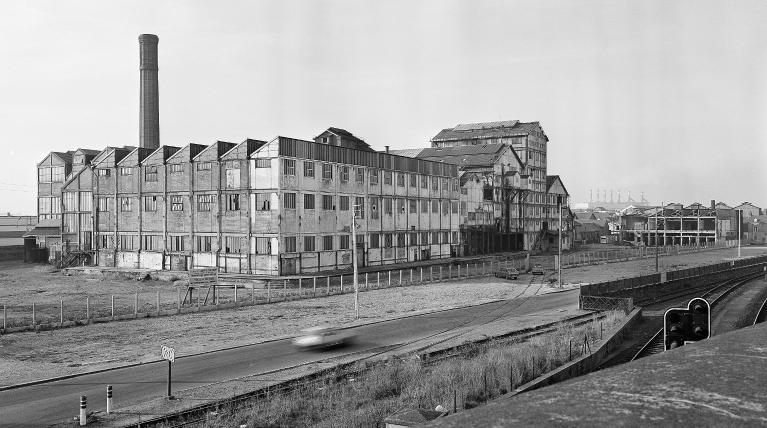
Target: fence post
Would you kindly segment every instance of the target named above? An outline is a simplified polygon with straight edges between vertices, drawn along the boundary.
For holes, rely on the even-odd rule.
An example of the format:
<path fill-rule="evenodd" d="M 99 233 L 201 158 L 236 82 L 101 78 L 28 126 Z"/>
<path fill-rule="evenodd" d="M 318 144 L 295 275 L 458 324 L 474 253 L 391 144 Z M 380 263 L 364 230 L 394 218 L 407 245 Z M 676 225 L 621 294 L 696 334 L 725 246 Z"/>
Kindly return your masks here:
<path fill-rule="evenodd" d="M 266 281 L 267 287 L 267 303 L 270 303 L 271 301 L 271 281 L 267 279 Z"/>
<path fill-rule="evenodd" d="M 234 288 L 234 300 L 235 308 L 238 304 L 238 287 L 236 282 L 235 281 Z M 300 282 L 299 283 L 300 285 Z"/>
<path fill-rule="evenodd" d="M 458 264 L 457 265 L 457 278 L 460 279 L 461 275 L 461 267 L 460 263 Z"/>
<path fill-rule="evenodd" d="M 32 325 L 33 327 L 36 326 L 36 306 L 34 300 L 32 303 Z"/>
<path fill-rule="evenodd" d="M 60 299 L 60 322 L 59 327 L 63 326 L 63 299 Z M 4 311 L 5 313 L 5 310 Z M 5 328 L 5 325 L 4 326 Z"/>
<path fill-rule="evenodd" d="M 420 267 L 420 283 L 423 283 L 423 267 Z"/>
<path fill-rule="evenodd" d="M 365 282 L 364 287 L 366 290 L 369 289 L 368 280 L 368 274 L 366 271 L 365 276 Z"/>
<path fill-rule="evenodd" d="M 301 297 L 303 296 L 302 285 L 302 278 L 299 278 L 299 283 L 298 281 L 299 289 L 299 297 Z"/>
<path fill-rule="evenodd" d="M 413 270 L 414 269 L 410 268 L 410 284 L 414 283 L 413 282 Z"/>
<path fill-rule="evenodd" d="M 287 301 L 287 279 L 284 279 L 283 282 L 283 301 Z"/>
<path fill-rule="evenodd" d="M 402 284 L 402 269 L 400 269 L 399 272 L 399 281 L 398 286 L 401 286 Z"/>
<path fill-rule="evenodd" d="M 112 385 L 107 385 L 107 393 L 106 412 L 107 414 L 111 413 L 112 409 Z"/>
<path fill-rule="evenodd" d="M 343 294 L 343 274 L 341 274 L 340 277 L 340 293 Z"/>
<path fill-rule="evenodd" d="M 86 322 L 89 322 L 90 318 L 90 307 L 89 296 L 86 296 Z"/>
<path fill-rule="evenodd" d="M 160 316 L 161 309 L 160 304 L 160 294 L 159 289 L 156 293 L 156 308 L 157 316 Z"/>
<path fill-rule="evenodd" d="M 313 296 L 316 297 L 316 281 L 317 277 L 313 277 Z"/>
<path fill-rule="evenodd" d="M 114 296 L 112 293 L 111 298 L 111 317 L 113 320 L 115 316 L 114 303 Z"/>
<path fill-rule="evenodd" d="M 482 271 L 485 275 L 487 273 L 486 266 L 485 267 L 485 263 L 483 260 L 482 265 Z"/>
<path fill-rule="evenodd" d="M 87 423 L 87 397 L 83 395 L 80 398 L 79 422 L 80 427 L 81 426 L 85 426 Z"/>
<path fill-rule="evenodd" d="M 326 283 L 327 288 L 327 292 L 326 295 L 329 295 L 330 293 L 330 276 L 327 276 Z"/>
<path fill-rule="evenodd" d="M 6 304 L 3 304 L 3 330 L 5 331 L 7 327 L 7 311 Z"/>
<path fill-rule="evenodd" d="M 433 274 L 433 265 L 431 265 L 429 271 L 429 282 L 430 282 L 434 281 Z"/>
<path fill-rule="evenodd" d="M 439 267 L 439 280 L 442 281 L 443 279 L 443 267 L 441 264 Z"/>
<path fill-rule="evenodd" d="M 251 283 L 251 304 L 255 304 L 255 284 L 253 283 Z"/>
<path fill-rule="evenodd" d="M 391 270 L 389 270 L 388 273 L 388 287 L 391 287 Z"/>
<path fill-rule="evenodd" d="M 181 288 L 177 287 L 177 313 L 180 313 L 181 304 L 180 289 Z"/>
<path fill-rule="evenodd" d="M 452 264 L 449 265 L 448 274 L 448 279 L 451 279 L 452 277 Z"/>
<path fill-rule="evenodd" d="M 466 278 L 469 278 L 470 274 L 469 267 L 469 263 L 467 263 L 466 266 Z"/>
<path fill-rule="evenodd" d="M 137 318 L 138 308 L 138 291 L 135 292 L 134 305 L 134 318 Z M 199 303 L 199 300 L 198 301 Z"/>

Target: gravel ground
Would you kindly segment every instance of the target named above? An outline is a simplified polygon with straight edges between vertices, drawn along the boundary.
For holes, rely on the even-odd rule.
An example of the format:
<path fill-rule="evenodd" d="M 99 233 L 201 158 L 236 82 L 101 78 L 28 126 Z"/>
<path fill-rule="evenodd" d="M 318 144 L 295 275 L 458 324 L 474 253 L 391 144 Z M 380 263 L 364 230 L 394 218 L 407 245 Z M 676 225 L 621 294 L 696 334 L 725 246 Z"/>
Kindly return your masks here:
<path fill-rule="evenodd" d="M 37 333 L 18 333 L 0 336 L 0 384 L 7 385 L 51 377 L 85 372 L 132 363 L 156 360 L 159 355 L 159 343 L 185 343 L 176 347 L 179 355 L 196 353 L 290 336 L 303 328 L 324 323 L 343 325 L 372 322 L 425 312 L 518 297 L 536 291 L 538 287 L 526 287 L 534 277 L 523 275 L 516 281 L 498 280 L 492 277 L 453 282 L 367 291 L 360 294 L 362 320 L 353 320 L 353 295 L 349 294 L 212 312 L 99 324 Z M 159 287 L 175 288 L 171 282 L 155 281 L 98 280 L 85 277 L 67 277 L 38 265 L 21 265 L 17 264 L 0 264 L 0 300 L 15 302 L 30 298 L 31 294 L 57 300 L 59 296 L 93 292 L 110 293 L 155 290 Z M 582 283 L 591 283 L 654 272 L 655 259 L 579 267 L 563 271 L 564 288 L 575 288 Z M 661 270 L 676 269 L 717 262 L 735 257 L 738 250 L 720 250 L 660 259 Z M 767 253 L 767 248 L 744 248 L 743 255 L 748 256 Z M 539 292 L 544 293 L 558 290 L 544 285 Z M 543 281 L 549 278 L 536 277 L 534 281 Z M 190 341 L 189 331 L 194 331 Z"/>

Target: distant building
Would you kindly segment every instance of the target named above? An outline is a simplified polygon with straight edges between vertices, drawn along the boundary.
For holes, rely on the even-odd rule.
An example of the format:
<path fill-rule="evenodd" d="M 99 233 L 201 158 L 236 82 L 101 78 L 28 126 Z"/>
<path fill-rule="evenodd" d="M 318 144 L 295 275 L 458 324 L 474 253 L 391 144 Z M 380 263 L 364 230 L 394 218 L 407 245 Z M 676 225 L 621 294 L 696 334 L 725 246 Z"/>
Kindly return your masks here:
<path fill-rule="evenodd" d="M 0 216 L 0 246 L 23 245 L 24 243 L 24 235 L 31 230 L 32 230 L 37 222 L 37 216 L 18 216 L 9 214 L 4 216 Z"/>
<path fill-rule="evenodd" d="M 556 213 L 556 200 L 552 201 L 549 186 L 547 171 L 547 147 L 549 140 L 539 122 L 522 122 L 514 120 L 506 121 L 463 124 L 444 129 L 431 139 L 432 149 L 501 144 L 512 147 L 522 166 L 519 171 L 520 177 L 527 177 L 528 186 L 519 196 L 523 202 L 522 221 L 524 249 L 547 249 L 550 239 L 547 235 L 552 228 L 552 219 L 558 218 L 558 214 L 552 215 L 552 207 Z M 561 201 L 563 205 L 569 205 L 569 194 L 567 200 Z"/>
<path fill-rule="evenodd" d="M 749 202 L 745 202 L 733 208 L 735 210 L 741 212 L 741 218 L 746 219 L 758 216 L 762 214 L 762 209 L 759 207 Z"/>
<path fill-rule="evenodd" d="M 719 208 L 712 200 L 711 206 L 704 206 L 698 202 L 686 206 L 676 203 L 670 203 L 663 207 L 637 208 L 623 211 L 620 215 L 620 240 L 631 242 L 637 245 L 666 245 L 703 246 L 725 239 L 734 239 L 730 232 L 737 224 L 732 209 Z"/>

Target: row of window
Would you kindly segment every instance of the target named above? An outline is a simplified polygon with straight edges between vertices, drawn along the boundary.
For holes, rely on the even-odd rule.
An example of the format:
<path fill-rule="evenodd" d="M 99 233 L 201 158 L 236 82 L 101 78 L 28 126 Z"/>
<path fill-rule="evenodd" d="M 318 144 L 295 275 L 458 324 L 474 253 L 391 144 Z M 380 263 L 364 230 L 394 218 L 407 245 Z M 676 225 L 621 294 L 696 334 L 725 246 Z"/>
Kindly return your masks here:
<path fill-rule="evenodd" d="M 368 234 L 368 244 L 370 249 L 400 247 L 424 245 L 453 244 L 458 244 L 458 232 L 452 232 L 452 241 L 450 231 L 436 231 L 434 232 L 407 232 L 385 233 L 374 233 Z M 331 235 L 319 236 L 307 235 L 302 237 L 303 241 L 302 252 L 323 251 L 334 251 L 335 236 Z M 284 237 L 286 253 L 297 252 L 297 237 Z M 339 235 L 338 250 L 348 250 L 350 235 Z M 357 235 L 357 244 L 364 247 L 365 235 Z M 257 254 L 265 254 L 258 252 L 258 239 L 268 240 L 270 238 L 256 238 Z"/>
<path fill-rule="evenodd" d="M 230 161 L 225 163 L 225 168 L 226 188 L 240 188 L 240 164 L 236 161 Z M 143 167 L 144 171 L 144 180 L 147 182 L 158 182 L 158 165 L 147 165 Z M 178 174 L 184 171 L 184 164 L 170 164 L 167 166 L 169 174 Z M 138 167 L 119 167 L 118 172 L 120 176 L 131 176 Z M 196 163 L 198 171 L 202 171 L 211 170 L 211 166 L 212 162 L 202 162 Z M 96 176 L 111 176 L 111 168 L 96 168 Z"/>
<path fill-rule="evenodd" d="M 156 235 L 148 234 L 142 235 L 140 240 L 138 235 L 121 234 L 119 237 L 118 247 L 115 246 L 114 235 L 110 234 L 103 234 L 99 236 L 100 249 L 116 249 L 130 251 L 140 250 L 155 251 L 163 251 L 163 242 L 162 235 Z M 191 238 L 186 235 L 170 235 L 168 238 L 168 247 L 170 251 L 177 252 L 189 251 L 206 252 L 212 252 L 217 239 L 215 236 L 195 236 L 195 244 L 193 249 L 189 243 Z M 221 252 L 234 254 L 247 252 L 247 238 L 238 236 L 223 236 L 223 245 Z"/>
<path fill-rule="evenodd" d="M 210 211 L 215 205 L 216 199 L 216 195 L 207 194 L 205 195 L 197 195 L 197 212 Z M 237 211 L 241 209 L 241 194 L 229 194 L 224 196 L 224 209 L 227 211 Z M 143 210 L 147 212 L 157 211 L 159 196 L 145 196 L 142 198 L 143 204 Z M 129 212 L 133 211 L 135 197 L 119 197 L 120 208 L 120 212 Z M 184 196 L 170 196 L 170 211 L 184 211 Z M 101 212 L 110 212 L 113 198 L 109 197 L 99 197 L 97 201 L 97 209 Z"/>
<path fill-rule="evenodd" d="M 379 217 L 380 205 L 383 205 L 384 214 L 390 215 L 394 213 L 395 205 L 397 214 L 408 213 L 412 214 L 423 213 L 440 213 L 440 204 L 442 207 L 441 212 L 444 216 L 452 212 L 457 215 L 459 206 L 457 201 L 430 199 L 413 199 L 382 197 L 369 197 L 368 202 L 371 218 L 375 219 Z M 303 210 L 313 210 L 317 208 L 315 195 L 320 197 L 321 209 L 326 210 L 335 210 L 334 195 L 318 195 L 306 193 L 303 196 Z M 283 198 L 283 209 L 296 209 L 297 193 L 284 193 Z M 354 202 L 355 215 L 359 218 L 365 218 L 365 197 L 355 197 Z M 257 194 L 256 210 L 268 210 L 268 194 Z M 350 196 L 339 196 L 339 210 L 344 211 L 349 210 Z"/>
<path fill-rule="evenodd" d="M 440 189 L 448 190 L 448 180 L 452 181 L 452 191 L 459 191 L 459 183 L 457 179 L 450 179 L 443 177 L 430 177 L 423 175 L 385 170 L 381 170 L 374 168 L 368 168 L 369 185 L 379 185 L 379 174 L 383 176 L 384 185 L 392 185 L 394 175 L 396 174 L 397 187 L 405 187 L 407 182 L 410 187 L 417 188 L 420 180 L 420 187 L 424 189 L 429 189 L 429 178 L 431 178 L 431 189 L 437 191 Z M 338 165 L 338 175 L 341 182 L 349 182 L 350 170 L 354 173 L 356 183 L 364 184 L 365 178 L 365 170 L 361 167 L 351 167 L 343 165 Z M 296 176 L 296 160 L 292 159 L 283 159 L 282 168 L 283 175 L 292 176 Z M 321 178 L 325 180 L 333 179 L 334 173 L 334 164 L 322 162 L 321 165 Z M 303 160 L 303 176 L 309 178 L 315 178 L 316 170 L 314 161 Z M 264 167 L 270 167 L 270 163 L 264 163 Z"/>

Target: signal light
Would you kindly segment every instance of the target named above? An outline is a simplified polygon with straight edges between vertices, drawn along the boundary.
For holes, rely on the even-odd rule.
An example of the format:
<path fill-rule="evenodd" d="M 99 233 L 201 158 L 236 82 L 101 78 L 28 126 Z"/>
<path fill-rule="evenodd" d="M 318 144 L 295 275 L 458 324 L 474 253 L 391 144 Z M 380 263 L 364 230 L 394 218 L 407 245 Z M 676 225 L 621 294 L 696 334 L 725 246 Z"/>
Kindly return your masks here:
<path fill-rule="evenodd" d="M 710 304 L 703 298 L 694 298 L 688 304 L 687 308 L 671 308 L 666 311 L 664 315 L 664 350 L 673 349 L 684 345 L 690 343 L 709 338 L 710 334 L 711 315 Z"/>

